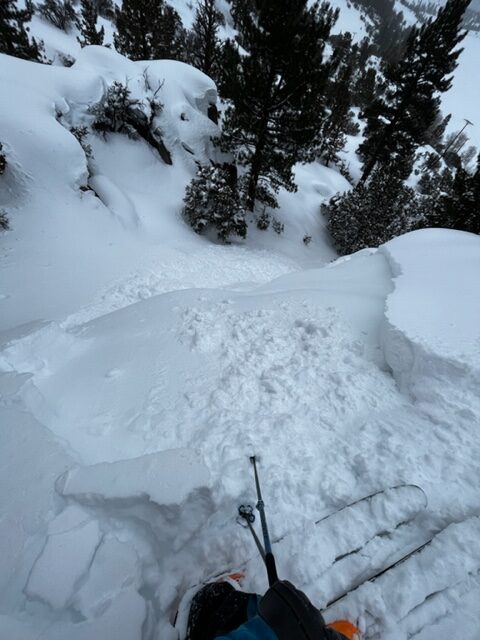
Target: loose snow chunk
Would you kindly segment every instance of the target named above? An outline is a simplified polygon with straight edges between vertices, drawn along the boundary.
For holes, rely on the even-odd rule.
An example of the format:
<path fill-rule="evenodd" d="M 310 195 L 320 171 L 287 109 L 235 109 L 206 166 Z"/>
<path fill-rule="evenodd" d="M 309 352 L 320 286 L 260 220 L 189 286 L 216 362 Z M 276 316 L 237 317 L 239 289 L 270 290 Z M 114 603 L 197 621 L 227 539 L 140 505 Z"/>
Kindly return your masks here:
<path fill-rule="evenodd" d="M 110 601 L 126 588 L 134 583 L 138 573 L 138 557 L 132 546 L 128 543 L 121 542 L 114 538 L 105 538 L 99 547 L 86 581 L 75 596 L 75 607 L 87 618 L 96 617 L 100 611 L 104 610 Z"/>
<path fill-rule="evenodd" d="M 73 624 L 69 622 L 61 622 L 54 625 L 43 633 L 36 636 L 39 640 L 84 640 L 140 640 L 142 636 L 142 627 L 146 614 L 145 600 L 134 590 L 130 590 L 121 593 L 112 603 L 102 616 L 94 620 Z"/>
<path fill-rule="evenodd" d="M 82 497 L 87 496 L 92 500 L 146 498 L 160 505 L 178 504 L 184 501 L 192 490 L 208 485 L 209 472 L 195 451 L 184 449 L 178 449 L 141 456 L 136 458 L 109 463 L 101 463 L 72 470 L 67 475 L 62 492 L 66 496 Z"/>
<path fill-rule="evenodd" d="M 39 599 L 49 604 L 55 609 L 61 609 L 67 605 L 80 579 L 88 570 L 96 550 L 101 540 L 102 535 L 97 521 L 93 520 L 64 533 L 49 535 L 44 548 L 34 565 L 26 587 L 26 593 L 30 597 Z"/>

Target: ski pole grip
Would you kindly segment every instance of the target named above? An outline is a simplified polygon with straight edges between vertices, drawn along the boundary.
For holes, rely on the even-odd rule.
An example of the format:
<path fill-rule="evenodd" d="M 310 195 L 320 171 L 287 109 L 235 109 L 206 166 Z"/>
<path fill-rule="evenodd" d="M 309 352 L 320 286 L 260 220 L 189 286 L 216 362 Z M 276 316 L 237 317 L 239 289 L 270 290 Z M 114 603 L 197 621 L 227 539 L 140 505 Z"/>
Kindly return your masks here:
<path fill-rule="evenodd" d="M 273 586 L 279 580 L 276 568 L 275 560 L 272 552 L 267 552 L 265 555 L 265 562 L 267 573 L 268 578 L 269 586 Z"/>

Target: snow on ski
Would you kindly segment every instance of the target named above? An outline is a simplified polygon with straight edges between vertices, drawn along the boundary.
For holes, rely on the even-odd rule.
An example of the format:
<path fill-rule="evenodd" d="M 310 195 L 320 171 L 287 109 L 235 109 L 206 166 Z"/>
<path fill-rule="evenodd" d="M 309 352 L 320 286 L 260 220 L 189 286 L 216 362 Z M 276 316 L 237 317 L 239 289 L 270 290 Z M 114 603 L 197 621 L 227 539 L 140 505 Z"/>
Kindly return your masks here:
<path fill-rule="evenodd" d="M 472 517 L 462 522 L 450 524 L 423 544 L 403 557 L 331 603 L 325 612 L 329 620 L 347 614 L 351 617 L 365 617 L 366 623 L 365 639 L 384 637 L 391 626 L 408 638 L 416 638 L 425 630 L 448 619 L 459 607 L 463 599 L 471 592 L 480 591 L 480 517 Z M 457 562 L 461 556 L 464 562 Z"/>
<path fill-rule="evenodd" d="M 422 537 L 422 531 L 416 520 L 427 506 L 427 497 L 419 486 L 405 484 L 382 490 L 357 500 L 318 520 L 308 530 L 300 529 L 278 539 L 273 538 L 273 550 L 277 558 L 280 578 L 288 578 L 300 584 L 307 584 L 316 604 L 321 608 L 338 596 L 359 585 L 388 564 L 392 557 L 399 558 L 416 546 Z M 178 608 L 176 626 L 181 632 L 185 627 L 190 602 L 195 593 L 206 583 L 226 579 L 238 588 L 239 584 L 230 580 L 231 571 L 225 571 L 207 578 L 200 584 L 194 585 L 185 593 Z M 239 582 L 242 590 L 255 592 L 257 584 L 255 578 L 265 572 L 260 556 L 256 554 L 241 567 L 235 568 L 242 577 Z M 311 564 L 312 575 L 295 576 L 295 559 L 299 553 L 315 559 Z"/>
<path fill-rule="evenodd" d="M 427 507 L 427 499 L 422 489 L 414 485 L 400 485 L 380 491 L 356 501 L 317 521 L 312 525 L 293 532 L 274 543 L 274 552 L 278 559 L 279 573 L 293 581 L 306 587 L 309 594 L 322 609 L 329 602 L 364 581 L 391 562 L 392 557 L 399 558 L 425 540 L 425 535 L 416 519 Z M 256 555 L 246 564 L 246 574 L 248 578 L 262 570 Z M 298 555 L 313 558 L 313 562 L 299 570 Z M 255 587 L 247 580 L 250 589 Z"/>

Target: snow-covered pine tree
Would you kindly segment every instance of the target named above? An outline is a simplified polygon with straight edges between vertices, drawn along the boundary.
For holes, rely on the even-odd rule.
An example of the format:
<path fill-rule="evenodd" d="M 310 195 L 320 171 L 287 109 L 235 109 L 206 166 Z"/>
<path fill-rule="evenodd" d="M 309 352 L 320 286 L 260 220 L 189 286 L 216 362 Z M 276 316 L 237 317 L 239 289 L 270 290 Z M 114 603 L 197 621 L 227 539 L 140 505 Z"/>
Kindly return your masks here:
<path fill-rule="evenodd" d="M 461 50 L 456 48 L 466 35 L 461 29 L 462 18 L 471 0 L 448 0 L 444 7 L 440 8 L 436 19 L 413 29 L 409 37 L 404 57 L 399 63 L 388 65 L 384 73 L 389 84 L 385 94 L 377 98 L 365 112 L 367 123 L 364 142 L 359 146 L 359 152 L 365 161 L 362 181 L 366 181 L 378 162 L 384 163 L 399 157 L 407 157 L 424 141 L 425 135 L 434 120 L 438 110 L 439 98 L 438 94 L 450 88 L 452 79 L 451 74 L 456 67 Z"/>
<path fill-rule="evenodd" d="M 329 62 L 330 66 L 330 78 L 332 75 L 337 75 L 339 69 L 345 65 L 352 64 L 358 53 L 357 45 L 353 45 L 353 36 L 350 32 L 330 35 L 329 42 L 333 49 Z"/>
<path fill-rule="evenodd" d="M 462 168 L 457 170 L 450 193 L 443 195 L 434 211 L 434 222 L 435 226 L 449 228 L 466 231 L 473 233 L 480 234 L 480 154 L 477 159 L 477 166 L 474 174 L 470 175 Z"/>
<path fill-rule="evenodd" d="M 89 113 L 95 117 L 92 126 L 95 130 L 105 133 L 111 132 L 119 133 L 123 133 L 134 139 L 138 137 L 138 133 L 132 124 L 132 115 L 134 109 L 139 109 L 141 103 L 136 99 L 132 98 L 130 89 L 123 83 L 115 81 L 108 88 L 104 96 L 100 101 L 89 108 Z"/>
<path fill-rule="evenodd" d="M 6 156 L 3 150 L 3 146 L 0 141 L 0 177 L 5 173 L 7 166 L 7 161 Z M 9 224 L 7 215 L 6 210 L 0 209 L 0 230 L 5 230 L 9 228 Z"/>
<path fill-rule="evenodd" d="M 97 28 L 98 10 L 94 0 L 81 0 L 81 12 L 80 17 L 78 20 L 78 27 L 80 31 L 80 37 L 76 37 L 82 47 L 89 45 L 103 45 L 104 37 L 104 29 L 103 25 L 98 31 Z"/>
<path fill-rule="evenodd" d="M 95 4 L 97 11 L 100 16 L 113 22 L 115 19 L 115 6 L 113 0 L 95 0 Z"/>
<path fill-rule="evenodd" d="M 5 210 L 1 209 L 0 210 L 0 230 L 6 231 L 9 227 L 9 223 L 7 214 Z"/>
<path fill-rule="evenodd" d="M 374 67 L 368 67 L 360 74 L 353 88 L 353 97 L 355 104 L 363 109 L 365 109 L 374 102 L 377 95 L 377 73 Z"/>
<path fill-rule="evenodd" d="M 425 137 L 425 142 L 431 146 L 440 153 L 443 151 L 444 147 L 443 140 L 446 129 L 451 119 L 451 113 L 444 117 L 439 109 L 435 118 L 435 119 L 429 128 L 427 129 Z"/>
<path fill-rule="evenodd" d="M 117 31 L 114 35 L 115 46 L 119 52 L 133 60 L 164 59 L 171 59 L 184 60 L 184 52 L 185 34 L 180 17 L 176 11 L 163 0 L 124 0 L 121 8 L 116 9 L 116 21 Z"/>
<path fill-rule="evenodd" d="M 275 202 L 274 195 L 280 187 L 295 191 L 292 169 L 295 163 L 312 155 L 318 143 L 317 135 L 324 116 L 323 94 L 329 69 L 323 60 L 325 43 L 338 14 L 327 2 L 309 6 L 307 0 L 233 0 L 232 7 L 239 43 L 228 40 L 224 47 L 223 71 L 220 85 L 222 94 L 230 102 L 225 114 L 222 148 L 228 151 L 234 151 L 238 162 L 246 168 L 247 183 L 245 196 L 247 209 L 253 211 L 259 195 L 259 185 L 263 186 L 263 193 L 268 194 L 269 202 Z M 239 44 L 248 52 L 246 56 L 239 51 Z"/>
<path fill-rule="evenodd" d="M 209 166 L 200 168 L 186 190 L 184 201 L 183 217 L 196 233 L 201 234 L 212 230 L 216 231 L 218 239 L 225 243 L 232 236 L 246 237 L 247 229 L 245 218 L 245 212 L 240 203 L 239 196 L 236 186 L 232 185 L 231 176 L 227 169 L 217 166 Z"/>
<path fill-rule="evenodd" d="M 76 19 L 75 10 L 71 1 L 69 0 L 44 0 L 44 2 L 37 6 L 38 11 L 45 19 L 58 28 L 65 31 L 68 31 Z"/>
<path fill-rule="evenodd" d="M 141 138 L 157 151 L 163 161 L 170 166 L 173 162 L 172 158 L 162 139 L 163 131 L 155 124 L 156 117 L 161 113 L 163 106 L 156 96 L 161 86 L 145 101 L 141 101 L 132 97 L 129 87 L 117 81 L 110 86 L 101 100 L 96 104 L 90 106 L 89 111 L 94 117 L 92 128 L 105 134 L 109 132 L 122 133 L 134 139 Z"/>
<path fill-rule="evenodd" d="M 320 136 L 320 142 L 317 153 L 318 157 L 323 159 L 327 167 L 332 162 L 337 162 L 339 158 L 338 153 L 342 150 L 346 143 L 346 133 L 353 130 L 353 124 L 351 108 L 352 104 L 351 91 L 353 68 L 350 64 L 345 64 L 338 70 L 338 77 L 331 84 L 327 93 L 328 99 L 328 106 L 330 112 L 322 124 Z"/>
<path fill-rule="evenodd" d="M 425 207 L 424 199 L 411 188 L 404 185 L 404 176 L 410 169 L 400 164 L 380 165 L 375 169 L 367 183 L 361 183 L 354 189 L 333 197 L 327 204 L 322 206 L 322 212 L 327 218 L 327 226 L 335 247 L 341 255 L 346 255 L 367 247 L 376 247 L 392 238 L 424 225 L 423 219 Z M 411 170 L 412 163 L 408 163 Z"/>
<path fill-rule="evenodd" d="M 403 13 L 397 13 L 394 2 L 392 9 L 388 16 L 381 20 L 375 33 L 374 38 L 374 44 L 377 54 L 384 60 L 389 63 L 397 62 L 403 55 L 404 49 L 408 36 L 408 30 L 404 25 L 404 18 Z"/>
<path fill-rule="evenodd" d="M 6 156 L 3 150 L 3 146 L 1 142 L 0 143 L 0 175 L 3 175 L 7 167 L 7 161 Z"/>
<path fill-rule="evenodd" d="M 218 29 L 226 23 L 223 14 L 217 9 L 216 0 L 198 0 L 195 17 L 189 40 L 189 50 L 188 61 L 194 66 L 202 71 L 207 75 L 217 81 L 219 74 L 219 66 L 221 57 L 222 49 L 220 41 L 218 37 Z"/>
<path fill-rule="evenodd" d="M 34 38 L 30 39 L 28 33 L 29 29 L 25 25 L 30 21 L 33 14 L 33 6 L 31 2 L 27 1 L 24 9 L 17 8 L 16 0 L 1 0 L 0 5 L 0 53 L 5 53 L 12 56 L 29 60 L 41 61 L 41 46 L 36 42 Z"/>

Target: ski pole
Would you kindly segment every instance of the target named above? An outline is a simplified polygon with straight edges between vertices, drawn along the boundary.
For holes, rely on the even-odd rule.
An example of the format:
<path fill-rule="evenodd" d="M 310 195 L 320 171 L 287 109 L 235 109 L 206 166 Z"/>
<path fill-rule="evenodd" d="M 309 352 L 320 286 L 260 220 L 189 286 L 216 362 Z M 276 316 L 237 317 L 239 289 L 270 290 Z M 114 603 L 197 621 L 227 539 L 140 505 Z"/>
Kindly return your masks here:
<path fill-rule="evenodd" d="M 265 563 L 267 571 L 269 586 L 271 586 L 278 581 L 278 576 L 276 568 L 275 559 L 272 550 L 265 513 L 264 504 L 262 497 L 258 473 L 256 463 L 256 456 L 251 456 L 249 460 L 253 463 L 256 488 L 258 498 L 256 507 L 260 514 L 261 523 L 265 550 Z"/>

